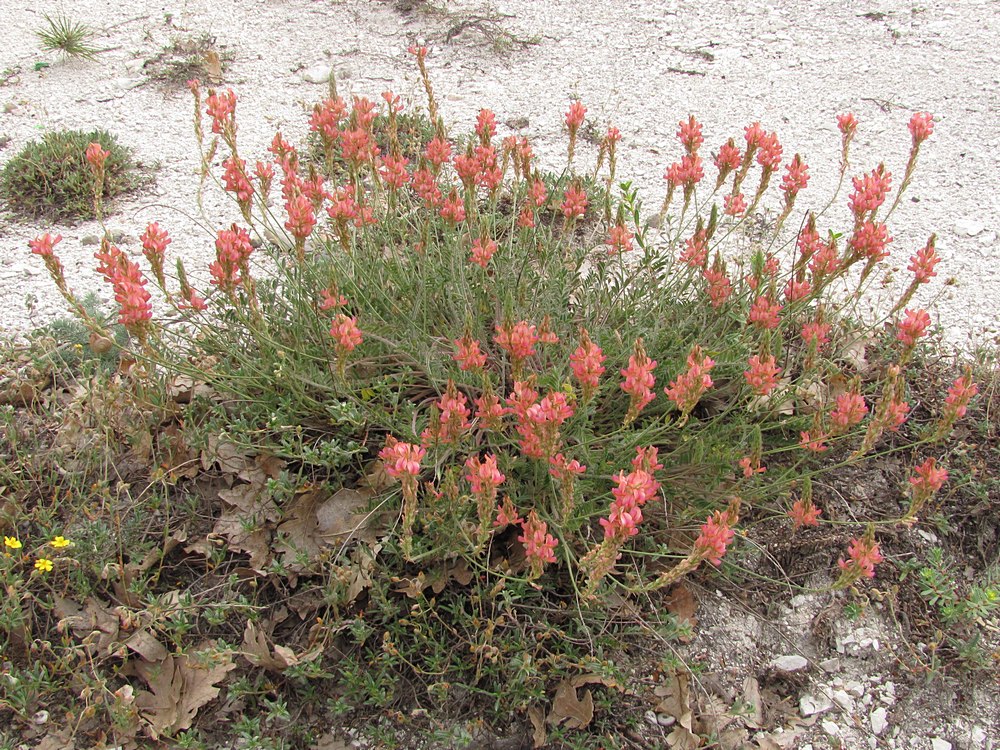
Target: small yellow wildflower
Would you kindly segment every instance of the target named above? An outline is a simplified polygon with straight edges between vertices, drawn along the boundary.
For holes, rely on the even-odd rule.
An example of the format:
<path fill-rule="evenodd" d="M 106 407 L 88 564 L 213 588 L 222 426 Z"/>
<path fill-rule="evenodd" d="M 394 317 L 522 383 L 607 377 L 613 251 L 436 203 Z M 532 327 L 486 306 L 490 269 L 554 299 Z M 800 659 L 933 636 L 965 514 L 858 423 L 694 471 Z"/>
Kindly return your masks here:
<path fill-rule="evenodd" d="M 22 543 L 15 537 L 4 536 L 4 546 L 12 550 L 16 550 L 22 548 Z"/>
<path fill-rule="evenodd" d="M 67 547 L 71 545 L 71 541 L 64 538 L 63 536 L 59 535 L 54 538 L 50 543 L 53 548 L 61 549 Z"/>
<path fill-rule="evenodd" d="M 46 573 L 53 570 L 53 565 L 52 561 L 45 558 L 39 558 L 35 561 L 34 568 L 42 573 Z"/>

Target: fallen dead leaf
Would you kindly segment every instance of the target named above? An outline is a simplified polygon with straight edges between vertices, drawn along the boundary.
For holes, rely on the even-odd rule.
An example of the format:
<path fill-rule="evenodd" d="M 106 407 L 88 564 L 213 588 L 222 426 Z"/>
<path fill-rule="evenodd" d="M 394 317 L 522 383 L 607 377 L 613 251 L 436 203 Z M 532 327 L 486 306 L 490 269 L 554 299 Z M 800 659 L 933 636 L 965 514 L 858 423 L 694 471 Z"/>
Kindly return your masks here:
<path fill-rule="evenodd" d="M 751 710 L 748 715 L 744 716 L 743 721 L 747 727 L 757 729 L 762 726 L 763 718 L 763 705 L 758 680 L 752 676 L 748 676 L 744 681 L 743 688 L 743 703 L 751 707 Z"/>
<path fill-rule="evenodd" d="M 248 621 L 244 632 L 243 649 L 243 656 L 252 664 L 268 670 L 280 673 L 292 666 L 314 660 L 321 655 L 321 649 L 315 648 L 297 656 L 293 650 L 281 645 L 274 645 L 272 649 L 265 634 L 259 629 L 255 623 Z"/>
<path fill-rule="evenodd" d="M 532 738 L 533 742 L 533 748 L 537 749 L 544 746 L 547 739 L 547 735 L 545 725 L 545 715 L 541 708 L 534 706 L 528 707 L 528 716 L 533 728 Z"/>
<path fill-rule="evenodd" d="M 200 708 L 215 699 L 221 690 L 217 685 L 236 665 L 230 653 L 220 654 L 222 660 L 206 668 L 186 654 L 168 656 L 163 661 L 155 663 L 139 662 L 135 664 L 135 670 L 148 686 L 150 691 L 141 691 L 136 695 L 135 704 L 154 739 L 190 728 L 194 718 Z M 214 644 L 209 643 L 202 646 L 200 650 L 211 648 Z"/>
<path fill-rule="evenodd" d="M 592 693 L 589 689 L 584 692 L 582 699 L 578 698 L 577 689 L 570 680 L 564 680 L 557 688 L 553 701 L 553 705 L 546 719 L 549 724 L 555 726 L 563 724 L 570 729 L 581 729 L 585 727 L 592 721 L 594 714 L 594 705 Z"/>
<path fill-rule="evenodd" d="M 683 583 L 678 583 L 672 588 L 666 601 L 667 610 L 682 624 L 687 626 L 693 631 L 699 621 L 695 614 L 698 606 L 697 601 L 688 587 Z M 685 635 L 680 637 L 681 642 L 688 643 L 693 639 L 693 635 Z"/>

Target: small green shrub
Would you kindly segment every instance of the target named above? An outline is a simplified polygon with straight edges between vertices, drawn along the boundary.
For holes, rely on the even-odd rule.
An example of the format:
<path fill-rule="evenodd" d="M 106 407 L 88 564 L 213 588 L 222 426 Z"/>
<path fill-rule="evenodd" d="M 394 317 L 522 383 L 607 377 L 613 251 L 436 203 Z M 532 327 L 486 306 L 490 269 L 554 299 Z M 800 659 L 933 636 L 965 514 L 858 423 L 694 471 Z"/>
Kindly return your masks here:
<path fill-rule="evenodd" d="M 101 51 L 92 45 L 91 41 L 94 36 L 94 31 L 87 25 L 62 15 L 52 17 L 43 13 L 47 26 L 35 32 L 40 41 L 42 49 L 48 52 L 60 52 L 66 56 L 92 60 Z"/>
<path fill-rule="evenodd" d="M 30 142 L 8 162 L 0 175 L 0 195 L 10 210 L 26 218 L 45 218 L 50 220 L 94 218 L 94 176 L 85 158 L 86 147 L 94 141 L 111 153 L 106 162 L 103 197 L 106 200 L 137 188 L 143 181 L 129 149 L 120 145 L 115 137 L 106 131 L 65 130 L 48 133 L 39 140 Z"/>

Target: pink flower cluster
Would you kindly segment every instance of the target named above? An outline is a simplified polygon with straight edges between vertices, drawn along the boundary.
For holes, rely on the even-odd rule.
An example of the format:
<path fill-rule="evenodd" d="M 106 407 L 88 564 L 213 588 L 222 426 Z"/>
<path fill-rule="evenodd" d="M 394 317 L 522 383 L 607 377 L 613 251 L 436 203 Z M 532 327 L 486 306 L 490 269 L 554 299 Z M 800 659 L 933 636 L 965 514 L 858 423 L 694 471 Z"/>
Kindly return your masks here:
<path fill-rule="evenodd" d="M 692 411 L 705 392 L 712 386 L 713 382 L 709 374 L 715 364 L 714 360 L 704 354 L 700 346 L 696 344 L 689 354 L 687 360 L 687 370 L 679 375 L 664 391 L 667 396 L 676 406 L 684 418 Z"/>
<path fill-rule="evenodd" d="M 224 291 L 232 293 L 237 286 L 244 283 L 244 279 L 241 273 L 245 275 L 248 271 L 248 262 L 253 249 L 248 231 L 233 224 L 229 230 L 218 230 L 216 241 L 216 261 L 210 264 L 209 269 L 212 278 L 211 283 L 217 286 Z"/>
<path fill-rule="evenodd" d="M 663 467 L 657 460 L 657 448 L 638 448 L 636 457 L 633 461 L 633 470 L 627 473 L 619 472 L 612 477 L 618 486 L 612 489 L 614 499 L 611 504 L 609 516 L 599 521 L 605 532 L 605 539 L 618 543 L 638 533 L 638 525 L 642 520 L 642 506 L 659 493 L 660 483 L 655 479 L 654 472 Z"/>
<path fill-rule="evenodd" d="M 657 364 L 656 360 L 650 360 L 646 353 L 642 339 L 638 338 L 635 343 L 633 354 L 630 357 L 627 367 L 620 370 L 623 380 L 620 385 L 621 389 L 630 396 L 630 405 L 625 420 L 626 424 L 634 421 L 645 406 L 649 404 L 655 397 L 653 390 L 655 379 L 653 372 Z"/>
<path fill-rule="evenodd" d="M 427 446 L 436 442 L 446 444 L 455 442 L 464 431 L 468 430 L 471 426 L 469 419 L 471 411 L 468 405 L 468 400 L 464 393 L 458 391 L 456 384 L 449 379 L 445 392 L 441 397 L 436 406 L 436 412 L 432 408 L 431 421 L 421 434 L 422 445 Z"/>
<path fill-rule="evenodd" d="M 391 436 L 387 436 L 385 445 L 378 455 L 383 462 L 386 473 L 391 477 L 399 479 L 407 476 L 416 478 L 420 472 L 420 464 L 427 451 L 421 446 L 399 441 Z"/>
<path fill-rule="evenodd" d="M 731 527 L 733 520 L 730 511 L 715 511 L 701 527 L 699 535 L 694 544 L 694 556 L 699 560 L 706 560 L 716 566 L 721 565 L 721 559 L 725 554 L 734 537 L 734 532 Z"/>
<path fill-rule="evenodd" d="M 582 390 L 582 399 L 585 403 L 589 402 L 599 387 L 599 378 L 605 371 L 603 364 L 606 358 L 599 346 L 590 339 L 588 332 L 584 328 L 581 332 L 580 345 L 570 356 L 570 367 Z"/>
<path fill-rule="evenodd" d="M 935 267 L 941 258 L 936 254 L 935 243 L 936 237 L 932 234 L 926 246 L 918 250 L 916 254 L 910 257 L 910 264 L 907 269 L 914 274 L 914 282 L 918 284 L 930 282 L 928 281 L 937 275 Z"/>
<path fill-rule="evenodd" d="M 496 502 L 498 487 L 504 482 L 506 477 L 498 470 L 497 457 L 490 452 L 481 460 L 478 455 L 470 456 L 465 463 L 467 471 L 464 478 L 468 481 L 473 495 L 481 505 L 491 511 Z"/>
<path fill-rule="evenodd" d="M 787 515 L 793 520 L 793 531 L 805 526 L 818 526 L 821 510 L 813 504 L 810 498 L 799 498 L 793 504 Z"/>
<path fill-rule="evenodd" d="M 471 337 L 471 335 L 467 334 L 460 339 L 453 340 L 457 350 L 452 358 L 459 363 L 460 369 L 464 371 L 480 371 L 485 367 L 487 360 L 486 354 L 481 351 L 479 342 Z"/>
<path fill-rule="evenodd" d="M 900 341 L 907 347 L 913 347 L 919 339 L 924 336 L 931 323 L 930 315 L 924 310 L 920 309 L 915 311 L 908 309 L 904 311 L 904 319 L 898 323 L 896 338 Z"/>
<path fill-rule="evenodd" d="M 874 212 L 883 204 L 888 193 L 891 188 L 891 174 L 885 170 L 884 165 L 881 164 L 869 174 L 852 178 L 854 190 L 849 199 L 849 207 L 855 215 L 857 221 L 861 221 L 866 213 Z"/>
<path fill-rule="evenodd" d="M 551 458 L 556 454 L 560 438 L 559 427 L 574 414 L 574 408 L 570 403 L 566 394 L 560 391 L 555 391 L 538 400 L 539 394 L 529 384 L 517 380 L 514 385 L 514 390 L 507 400 L 510 411 L 517 419 L 516 429 L 520 437 L 520 448 L 523 455 L 532 458 Z"/>
<path fill-rule="evenodd" d="M 143 335 L 147 321 L 152 318 L 151 296 L 145 287 L 147 283 L 138 266 L 133 262 L 117 247 L 105 239 L 95 257 L 99 262 L 97 270 L 112 285 L 116 300 L 120 306 L 119 322 L 134 334 Z"/>
<path fill-rule="evenodd" d="M 332 321 L 330 332 L 336 343 L 338 350 L 341 355 L 353 351 L 356 347 L 362 343 L 363 337 L 361 332 L 358 326 L 356 317 L 349 316 L 343 313 L 339 313 Z"/>
<path fill-rule="evenodd" d="M 549 534 L 547 524 L 539 518 L 535 510 L 531 510 L 526 520 L 522 522 L 522 534 L 516 539 L 524 545 L 526 558 L 529 564 L 531 578 L 540 576 L 545 563 L 556 563 L 555 550 L 558 542 L 553 535 Z"/>
<path fill-rule="evenodd" d="M 744 373 L 744 378 L 756 395 L 767 396 L 778 385 L 778 376 L 782 369 L 776 365 L 775 356 L 768 354 L 751 356 L 748 361 L 749 367 Z"/>
<path fill-rule="evenodd" d="M 838 565 L 844 573 L 844 577 L 851 582 L 861 577 L 874 578 L 874 567 L 884 559 L 880 552 L 878 543 L 867 536 L 855 539 L 850 542 L 847 559 L 842 558 L 838 559 Z"/>
<path fill-rule="evenodd" d="M 515 373 L 519 373 L 521 367 L 527 358 L 536 354 L 534 346 L 539 340 L 536 327 L 522 320 L 512 326 L 508 324 L 496 326 L 495 342 L 510 356 Z"/>

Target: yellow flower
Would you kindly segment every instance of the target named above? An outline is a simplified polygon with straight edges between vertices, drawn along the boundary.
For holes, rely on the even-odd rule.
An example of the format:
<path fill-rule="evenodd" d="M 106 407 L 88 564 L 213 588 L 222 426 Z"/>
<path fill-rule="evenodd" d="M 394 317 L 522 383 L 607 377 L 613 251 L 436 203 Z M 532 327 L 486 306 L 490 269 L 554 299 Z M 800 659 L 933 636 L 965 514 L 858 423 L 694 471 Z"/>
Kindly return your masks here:
<path fill-rule="evenodd" d="M 65 539 L 63 536 L 59 535 L 54 538 L 50 543 L 53 548 L 61 549 L 69 546 L 72 544 L 70 540 Z"/>
<path fill-rule="evenodd" d="M 34 568 L 40 572 L 44 573 L 52 571 L 53 567 L 52 561 L 45 558 L 39 558 L 35 561 Z"/>
<path fill-rule="evenodd" d="M 12 550 L 16 550 L 22 548 L 22 544 L 16 537 L 12 537 L 4 536 L 4 546 Z"/>

